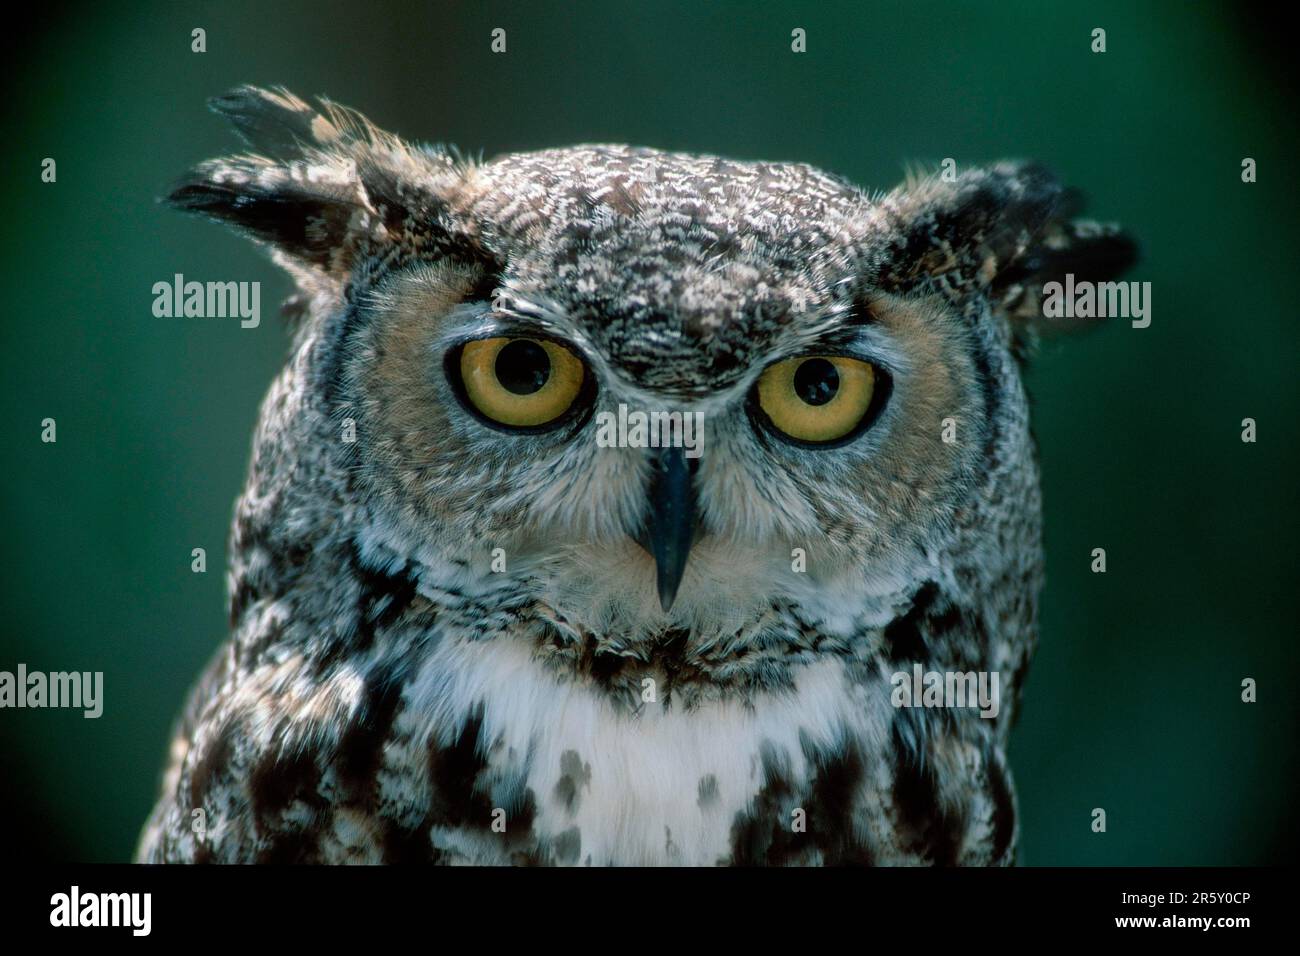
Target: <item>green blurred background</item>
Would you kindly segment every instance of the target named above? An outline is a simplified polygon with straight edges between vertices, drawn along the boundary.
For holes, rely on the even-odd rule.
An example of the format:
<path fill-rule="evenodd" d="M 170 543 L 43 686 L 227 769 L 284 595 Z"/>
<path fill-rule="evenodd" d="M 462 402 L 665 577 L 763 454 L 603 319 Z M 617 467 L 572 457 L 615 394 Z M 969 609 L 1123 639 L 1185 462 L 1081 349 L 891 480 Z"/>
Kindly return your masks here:
<path fill-rule="evenodd" d="M 1144 261 L 1130 278 L 1152 282 L 1152 326 L 1139 332 L 1122 321 L 1045 347 L 1030 375 L 1044 472 L 1048 566 L 1041 643 L 1011 752 L 1022 812 L 1023 864 L 1248 864 L 1291 859 L 1296 763 L 1295 644 L 1297 337 L 1292 285 L 1297 257 L 1295 87 L 1285 35 L 1262 14 L 1200 4 L 868 3 L 403 3 L 317 3 L 155 3 L 45 8 L 27 28 L 12 27 L 5 69 L 3 285 L 8 303 L 0 330 L 4 419 L 3 614 L 0 669 L 105 671 L 105 716 L 91 721 L 72 711 L 0 710 L 0 856 L 105 861 L 128 859 L 156 789 L 171 724 L 189 685 L 225 632 L 224 547 L 259 401 L 287 351 L 275 306 L 289 284 L 254 246 L 215 226 L 167 211 L 153 201 L 191 163 L 235 148 L 234 136 L 203 102 L 237 83 L 283 84 L 301 94 L 326 94 L 409 138 L 446 141 L 485 153 L 612 140 L 751 158 L 808 161 L 876 189 L 894 185 L 907 163 L 1038 157 L 1089 194 L 1094 214 L 1123 221 L 1144 244 Z M 154 319 L 151 286 L 179 271 L 191 279 L 261 280 L 263 325 L 244 331 L 235 320 Z M 1089 573 L 1091 548 L 1107 548 L 1109 573 Z M 190 573 L 191 548 L 208 549 L 209 573 Z M 1242 678 L 1259 680 L 1259 703 L 1240 703 Z M 508 54 L 490 54 L 489 32 L 507 29 Z M 57 419 L 58 444 L 39 442 L 40 421 Z M 1242 444 L 1240 421 L 1258 419 L 1259 443 Z M 1108 833 L 1090 832 L 1091 808 L 1108 810 Z M 40 183 L 40 161 L 57 159 L 58 184 Z M 1240 182 L 1240 161 L 1258 160 L 1259 183 Z M 190 53 L 191 28 L 207 29 L 207 53 Z M 807 29 L 808 53 L 790 53 L 792 28 Z M 1090 31 L 1107 29 L 1108 53 L 1090 53 Z"/>

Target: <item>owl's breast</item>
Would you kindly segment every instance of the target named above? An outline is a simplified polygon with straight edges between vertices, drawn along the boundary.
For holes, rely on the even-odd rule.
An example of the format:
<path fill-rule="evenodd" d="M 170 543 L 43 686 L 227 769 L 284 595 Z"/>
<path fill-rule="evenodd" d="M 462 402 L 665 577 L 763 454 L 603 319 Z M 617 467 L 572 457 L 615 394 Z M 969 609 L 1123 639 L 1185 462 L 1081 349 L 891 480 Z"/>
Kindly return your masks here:
<path fill-rule="evenodd" d="M 667 701 L 647 701 L 633 713 L 591 685 L 567 679 L 540 666 L 527 646 L 505 640 L 439 644 L 406 691 L 402 724 L 411 739 L 426 743 L 402 749 L 409 756 L 430 753 L 432 786 L 469 788 L 465 811 L 433 823 L 432 839 L 443 851 L 466 862 L 544 862 L 599 865 L 705 865 L 746 860 L 756 846 L 783 845 L 793 858 L 821 860 L 829 833 L 838 847 L 864 809 L 854 806 L 871 788 L 869 755 L 885 747 L 890 727 L 887 694 L 866 694 L 849 682 L 839 659 L 820 661 L 798 671 L 792 687 L 743 700 L 715 700 L 686 709 Z M 432 805 L 450 806 L 458 800 L 454 794 L 430 793 Z M 455 760 L 462 771 L 440 778 L 438 769 Z"/>

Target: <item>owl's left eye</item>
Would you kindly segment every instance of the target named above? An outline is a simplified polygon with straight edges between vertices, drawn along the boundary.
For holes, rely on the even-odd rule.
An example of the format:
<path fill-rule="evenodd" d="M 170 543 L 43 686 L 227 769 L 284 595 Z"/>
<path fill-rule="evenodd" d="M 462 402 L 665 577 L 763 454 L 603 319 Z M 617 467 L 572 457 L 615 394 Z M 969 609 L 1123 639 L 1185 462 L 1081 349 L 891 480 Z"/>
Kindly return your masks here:
<path fill-rule="evenodd" d="M 871 363 L 846 356 L 809 354 L 774 363 L 761 374 L 755 390 L 756 404 L 769 425 L 782 436 L 800 443 L 816 445 L 835 443 L 856 434 L 879 408 L 887 384 L 882 373 Z"/>
<path fill-rule="evenodd" d="M 587 376 L 583 362 L 564 346 L 546 339 L 534 338 L 495 337 L 468 342 L 462 346 L 455 364 L 465 397 L 474 410 L 493 423 L 520 429 L 544 428 L 560 422 L 582 394 Z"/>

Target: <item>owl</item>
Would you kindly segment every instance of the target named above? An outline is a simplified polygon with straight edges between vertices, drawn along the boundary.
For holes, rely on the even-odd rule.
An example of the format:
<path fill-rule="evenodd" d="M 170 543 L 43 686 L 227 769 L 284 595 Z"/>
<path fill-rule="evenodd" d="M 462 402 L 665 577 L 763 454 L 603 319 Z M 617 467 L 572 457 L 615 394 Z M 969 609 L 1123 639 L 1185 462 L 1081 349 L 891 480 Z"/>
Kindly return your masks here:
<path fill-rule="evenodd" d="M 1015 861 L 1017 805 L 1005 750 L 1035 641 L 1042 562 L 1039 478 L 1021 369 L 1041 327 L 1045 283 L 1110 279 L 1132 264 L 1134 244 L 1116 227 L 1073 219 L 1076 199 L 1037 164 L 1006 162 L 908 181 L 877 195 L 804 164 L 751 162 L 617 145 L 586 145 L 473 161 L 448 148 L 410 145 L 339 105 L 246 86 L 213 101 L 248 143 L 248 153 L 201 163 L 168 197 L 173 206 L 230 224 L 267 248 L 297 287 L 285 308 L 291 353 L 264 402 L 229 543 L 229 638 L 200 678 L 176 729 L 159 800 L 140 839 L 140 861 L 618 865 L 1001 865 Z"/>

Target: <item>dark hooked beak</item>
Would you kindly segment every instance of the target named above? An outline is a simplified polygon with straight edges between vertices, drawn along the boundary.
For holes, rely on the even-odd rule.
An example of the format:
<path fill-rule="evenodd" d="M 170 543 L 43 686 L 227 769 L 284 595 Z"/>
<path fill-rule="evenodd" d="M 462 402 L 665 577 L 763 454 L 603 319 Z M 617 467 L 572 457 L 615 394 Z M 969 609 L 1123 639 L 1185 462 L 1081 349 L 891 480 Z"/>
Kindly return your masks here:
<path fill-rule="evenodd" d="M 661 606 L 666 613 L 671 608 L 684 573 L 695 534 L 696 510 L 690 463 L 680 447 L 657 449 L 652 462 L 653 468 L 649 488 L 649 499 L 645 522 L 636 540 L 656 560 L 657 588 Z"/>

